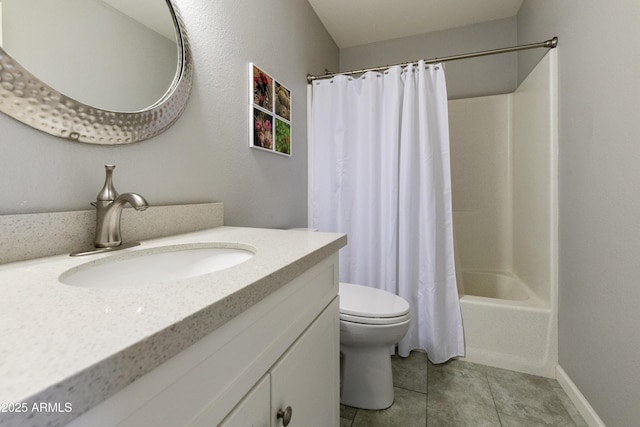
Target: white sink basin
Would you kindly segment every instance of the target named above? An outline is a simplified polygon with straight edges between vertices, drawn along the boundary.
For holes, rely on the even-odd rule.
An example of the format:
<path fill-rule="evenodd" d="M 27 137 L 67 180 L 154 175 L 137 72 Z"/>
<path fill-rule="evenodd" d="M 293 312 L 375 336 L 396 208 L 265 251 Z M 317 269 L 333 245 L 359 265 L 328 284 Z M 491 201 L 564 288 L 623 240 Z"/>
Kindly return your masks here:
<path fill-rule="evenodd" d="M 86 263 L 66 271 L 59 277 L 59 281 L 65 284 L 90 288 L 129 288 L 142 285 L 171 282 L 207 274 L 229 268 L 248 260 L 255 255 L 255 250 L 248 246 L 229 248 L 217 243 L 167 246 L 140 250 L 114 255 Z"/>

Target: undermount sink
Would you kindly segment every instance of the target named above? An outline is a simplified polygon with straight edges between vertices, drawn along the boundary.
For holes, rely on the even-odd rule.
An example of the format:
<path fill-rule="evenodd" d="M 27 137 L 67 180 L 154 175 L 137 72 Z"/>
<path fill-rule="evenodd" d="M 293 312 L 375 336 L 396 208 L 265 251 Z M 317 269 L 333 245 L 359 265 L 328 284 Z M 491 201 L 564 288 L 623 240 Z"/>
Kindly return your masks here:
<path fill-rule="evenodd" d="M 59 276 L 59 281 L 65 284 L 89 288 L 127 288 L 144 285 L 171 282 L 203 275 L 232 267 L 248 260 L 255 255 L 255 249 L 247 245 L 234 244 L 234 247 L 227 247 L 219 243 L 193 244 L 167 246 L 138 250 L 111 256 L 88 262 L 68 270 Z"/>

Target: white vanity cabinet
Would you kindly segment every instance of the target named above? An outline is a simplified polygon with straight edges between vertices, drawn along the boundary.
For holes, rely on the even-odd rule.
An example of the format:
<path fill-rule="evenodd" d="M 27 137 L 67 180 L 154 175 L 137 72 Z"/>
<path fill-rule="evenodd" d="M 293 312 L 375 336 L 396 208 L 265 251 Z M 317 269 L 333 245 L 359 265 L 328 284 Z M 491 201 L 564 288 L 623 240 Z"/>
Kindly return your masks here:
<path fill-rule="evenodd" d="M 337 426 L 339 422 L 339 343 L 338 256 L 334 253 L 237 316 L 204 338 L 73 421 L 70 426 L 117 426 L 124 427 L 157 426 L 178 427 L 227 426 L 255 426 L 274 427 L 283 425 L 283 418 L 277 415 L 291 406 L 290 426 Z"/>

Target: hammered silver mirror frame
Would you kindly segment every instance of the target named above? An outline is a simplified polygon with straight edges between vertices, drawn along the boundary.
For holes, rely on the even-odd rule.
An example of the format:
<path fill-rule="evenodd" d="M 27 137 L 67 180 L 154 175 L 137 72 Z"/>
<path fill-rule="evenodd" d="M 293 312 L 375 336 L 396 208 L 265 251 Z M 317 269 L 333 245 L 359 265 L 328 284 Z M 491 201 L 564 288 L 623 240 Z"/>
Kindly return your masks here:
<path fill-rule="evenodd" d="M 176 25 L 178 38 L 178 61 L 181 65 L 170 87 L 160 100 L 149 107 L 136 112 L 121 112 L 102 109 L 90 106 L 64 95 L 40 80 L 23 67 L 0 47 L 0 111 L 21 122 L 38 130 L 69 140 L 93 144 L 114 145 L 133 143 L 151 138 L 161 133 L 174 124 L 183 112 L 191 92 L 193 68 L 190 47 L 184 23 L 174 0 L 166 0 Z"/>

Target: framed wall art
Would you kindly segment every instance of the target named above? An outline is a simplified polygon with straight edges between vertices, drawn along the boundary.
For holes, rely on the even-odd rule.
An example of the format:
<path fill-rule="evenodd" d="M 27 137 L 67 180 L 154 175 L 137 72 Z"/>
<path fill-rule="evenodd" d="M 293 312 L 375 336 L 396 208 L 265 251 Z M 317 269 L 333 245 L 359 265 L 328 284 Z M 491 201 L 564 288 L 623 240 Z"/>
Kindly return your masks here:
<path fill-rule="evenodd" d="M 291 156 L 292 147 L 291 134 L 291 91 L 285 86 L 253 63 L 249 63 L 250 97 L 249 107 L 250 121 L 250 139 L 249 143 L 250 147 L 259 149 L 282 155 Z"/>

